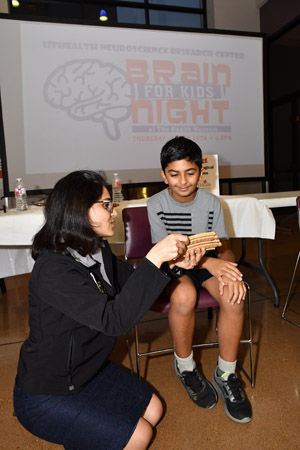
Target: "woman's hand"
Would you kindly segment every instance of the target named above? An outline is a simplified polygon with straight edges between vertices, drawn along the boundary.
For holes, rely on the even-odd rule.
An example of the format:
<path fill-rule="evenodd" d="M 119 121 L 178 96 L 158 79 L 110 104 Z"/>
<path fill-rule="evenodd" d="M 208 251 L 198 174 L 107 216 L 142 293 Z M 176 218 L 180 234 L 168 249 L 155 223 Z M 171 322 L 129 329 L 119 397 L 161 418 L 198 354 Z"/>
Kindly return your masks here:
<path fill-rule="evenodd" d="M 172 269 L 175 265 L 181 268 L 188 269 L 193 269 L 197 267 L 199 262 L 206 252 L 206 248 L 197 248 L 195 249 L 189 250 L 184 256 L 180 257 L 174 261 L 169 262 L 169 265 L 171 269 Z"/>
<path fill-rule="evenodd" d="M 172 261 L 173 265 L 177 264 L 177 262 L 186 252 L 186 248 L 189 242 L 189 238 L 187 236 L 180 234 L 170 234 L 153 246 L 151 250 L 147 253 L 146 258 L 149 260 L 159 268 L 163 262 L 168 261 Z"/>

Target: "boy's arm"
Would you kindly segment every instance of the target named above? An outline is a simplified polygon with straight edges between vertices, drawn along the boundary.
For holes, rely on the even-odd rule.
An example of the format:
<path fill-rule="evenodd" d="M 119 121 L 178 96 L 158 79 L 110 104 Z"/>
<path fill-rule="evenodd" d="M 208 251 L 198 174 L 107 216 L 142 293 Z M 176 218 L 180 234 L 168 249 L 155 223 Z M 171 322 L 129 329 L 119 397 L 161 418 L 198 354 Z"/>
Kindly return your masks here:
<path fill-rule="evenodd" d="M 198 265 L 198 268 L 203 268 L 207 269 L 210 273 L 216 277 L 220 283 L 223 283 L 222 276 L 225 276 L 229 278 L 234 281 L 241 281 L 243 278 L 243 274 L 238 270 L 235 260 L 234 254 L 231 249 L 229 240 L 222 240 L 222 246 L 218 248 L 218 258 L 209 257 L 205 256 L 201 259 Z"/>
<path fill-rule="evenodd" d="M 224 286 L 227 286 L 227 301 L 233 304 L 237 302 L 238 303 L 245 299 L 246 289 L 243 280 L 243 274 L 238 270 L 234 254 L 231 250 L 229 240 L 224 240 L 221 247 L 218 248 L 218 258 L 205 257 L 200 261 L 199 266 L 203 262 L 202 268 L 206 268 L 209 272 L 217 278 L 219 283 L 219 289 L 220 295 L 224 295 Z"/>

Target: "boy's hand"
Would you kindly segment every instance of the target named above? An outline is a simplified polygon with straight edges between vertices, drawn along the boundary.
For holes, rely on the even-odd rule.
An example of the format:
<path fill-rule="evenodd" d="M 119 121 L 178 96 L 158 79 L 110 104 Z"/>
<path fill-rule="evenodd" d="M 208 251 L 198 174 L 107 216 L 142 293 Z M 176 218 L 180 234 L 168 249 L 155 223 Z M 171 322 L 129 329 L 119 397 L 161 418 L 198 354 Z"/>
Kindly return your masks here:
<path fill-rule="evenodd" d="M 174 260 L 174 265 L 175 265 L 181 268 L 188 269 L 192 269 L 196 267 L 204 254 L 205 254 L 206 250 L 204 247 L 199 249 L 199 247 L 188 251 L 187 252 L 184 256 L 179 258 L 175 261 Z M 172 268 L 172 264 L 169 264 L 170 268 Z"/>
<path fill-rule="evenodd" d="M 222 284 L 223 282 L 223 277 L 227 277 L 233 281 L 243 281 L 243 274 L 239 270 L 236 263 L 218 258 L 210 258 L 209 264 L 209 268 L 207 264 L 208 271 L 217 278 L 219 283 Z"/>
<path fill-rule="evenodd" d="M 227 296 L 226 301 L 231 304 L 234 305 L 235 303 L 239 304 L 243 301 L 245 300 L 246 294 L 246 288 L 244 282 L 239 280 L 233 281 L 229 278 L 224 276 L 223 278 L 222 276 L 222 283 L 219 283 L 219 291 L 221 296 L 225 295 Z M 226 289 L 223 288 L 226 286 Z"/>
<path fill-rule="evenodd" d="M 177 262 L 186 252 L 186 248 L 189 242 L 189 238 L 187 236 L 180 234 L 170 234 L 153 246 L 151 250 L 147 253 L 146 258 L 149 260 L 159 268 L 163 262 L 168 261 L 172 261 L 173 266 L 177 264 Z"/>

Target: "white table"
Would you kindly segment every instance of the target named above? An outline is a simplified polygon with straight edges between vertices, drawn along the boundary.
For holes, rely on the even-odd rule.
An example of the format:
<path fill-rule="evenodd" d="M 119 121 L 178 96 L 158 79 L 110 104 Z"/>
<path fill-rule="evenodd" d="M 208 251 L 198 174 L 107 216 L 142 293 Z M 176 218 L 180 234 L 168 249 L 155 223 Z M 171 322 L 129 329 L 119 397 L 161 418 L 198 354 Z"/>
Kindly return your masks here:
<path fill-rule="evenodd" d="M 27 212 L 17 212 L 13 209 L 9 210 L 5 213 L 1 211 L 0 216 L 0 278 L 3 278 L 21 273 L 26 273 L 31 271 L 33 264 L 30 254 L 30 248 L 33 236 L 41 227 L 44 221 L 43 208 L 38 206 L 30 206 Z M 234 238 L 258 238 L 259 243 L 258 250 L 258 254 L 260 266 L 253 266 L 252 268 L 259 271 L 264 274 L 273 290 L 275 299 L 274 304 L 279 306 L 279 298 L 277 290 L 272 280 L 263 263 L 262 256 L 262 239 L 274 239 L 275 235 L 275 221 L 272 213 L 266 204 L 254 197 L 233 195 L 231 196 L 219 196 L 224 213 L 225 221 L 229 237 Z M 117 208 L 118 214 L 116 221 L 115 232 L 114 236 L 108 240 L 112 244 L 123 244 L 124 240 L 124 236 L 122 218 L 122 209 L 126 207 L 139 206 L 145 206 L 147 199 L 125 201 Z M 247 265 L 244 256 L 240 261 L 241 264 Z"/>
<path fill-rule="evenodd" d="M 31 205 L 27 211 L 18 212 L 14 209 L 8 209 L 5 214 L 2 210 L 0 213 L 0 278 L 3 278 L 24 273 L 27 273 L 31 271 L 34 263 L 33 259 L 31 258 L 30 251 L 33 236 L 39 231 L 44 222 L 43 208 Z"/>
<path fill-rule="evenodd" d="M 254 194 L 250 195 L 253 196 L 265 204 L 270 208 L 293 207 L 295 207 L 295 213 L 288 215 L 276 223 L 277 230 L 288 231 L 292 230 L 288 228 L 281 227 L 282 223 L 286 222 L 288 220 L 296 215 L 297 215 L 296 204 L 296 198 L 300 195 L 300 191 L 285 191 L 287 192 L 271 193 L 266 193 Z"/>
<path fill-rule="evenodd" d="M 288 191 L 284 192 L 268 193 L 246 194 L 242 197 L 253 197 L 263 203 L 270 208 L 275 208 L 296 206 L 296 198 L 300 195 L 300 191 Z"/>
<path fill-rule="evenodd" d="M 244 196 L 232 195 L 219 197 L 223 208 L 226 225 L 229 237 L 236 238 L 244 237 L 251 238 L 274 239 L 275 235 L 275 221 L 272 213 L 268 207 L 262 202 L 251 196 Z M 14 209 L 10 209 L 5 213 L 0 210 L 0 247 L 8 247 L 25 246 L 30 247 L 34 236 L 44 223 L 44 212 L 43 207 L 30 205 L 28 211 L 18 212 Z M 118 215 L 116 221 L 115 233 L 113 237 L 108 240 L 113 243 L 124 243 L 124 236 L 121 212 L 123 208 L 133 206 L 145 206 L 147 202 L 146 198 L 137 200 L 123 201 L 117 209 Z M 0 270 L 0 278 L 2 273 Z"/>
<path fill-rule="evenodd" d="M 292 231 L 287 228 L 282 228 L 280 225 L 284 222 L 297 214 L 296 203 L 296 198 L 300 195 L 300 191 L 284 191 L 286 192 L 268 193 L 247 194 L 243 197 L 248 197 L 250 196 L 255 198 L 266 205 L 269 208 L 276 208 L 293 207 L 295 208 L 295 212 L 282 219 L 276 223 L 276 229 L 286 231 Z M 240 264 L 265 274 L 268 280 L 268 273 L 264 267 L 262 256 L 262 241 L 258 238 L 258 254 L 260 266 L 255 266 L 245 261 L 246 251 L 246 239 L 242 239 L 242 254 L 238 264 Z M 275 298 L 274 303 L 275 306 L 279 306 L 279 297 L 278 292 L 272 280 L 270 278 L 269 283 L 273 290 Z"/>

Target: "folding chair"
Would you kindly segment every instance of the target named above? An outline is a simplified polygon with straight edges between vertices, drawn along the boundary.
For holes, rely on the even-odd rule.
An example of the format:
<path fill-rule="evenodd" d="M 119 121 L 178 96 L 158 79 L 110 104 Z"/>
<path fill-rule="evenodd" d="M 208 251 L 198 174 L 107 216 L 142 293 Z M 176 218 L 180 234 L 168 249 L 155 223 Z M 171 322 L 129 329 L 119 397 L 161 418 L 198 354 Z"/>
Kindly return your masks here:
<path fill-rule="evenodd" d="M 300 324 L 297 323 L 287 318 L 285 314 L 288 306 L 290 302 L 290 296 L 294 280 L 298 265 L 300 256 L 300 250 L 299 250 L 297 258 L 289 288 L 287 296 L 283 310 L 282 314 L 282 318 L 287 321 L 296 326 L 300 328 Z M 300 197 L 299 195 L 296 199 L 296 203 L 298 220 L 298 225 L 300 231 Z"/>
<path fill-rule="evenodd" d="M 150 227 L 147 213 L 147 209 L 144 205 L 139 207 L 129 207 L 123 209 L 122 214 L 124 226 L 125 242 L 125 256 L 126 260 L 137 260 L 144 257 L 152 247 Z M 246 282 L 248 297 L 247 306 L 248 304 L 248 339 L 241 340 L 240 343 L 249 344 L 250 375 L 239 365 L 240 370 L 244 373 L 249 382 L 254 386 L 253 358 L 252 349 L 251 305 L 250 296 L 250 290 L 249 286 Z M 137 374 L 140 378 L 140 357 L 163 353 L 169 353 L 174 351 L 173 347 L 167 348 L 162 348 L 145 352 L 141 352 L 139 346 L 139 334 L 138 330 L 139 324 L 134 327 L 135 341 L 135 350 Z M 199 290 L 196 308 L 198 310 L 208 308 L 211 313 L 213 308 L 219 308 L 218 302 L 203 288 Z M 154 303 L 150 309 L 152 311 L 162 313 L 167 313 L 170 308 L 170 302 L 168 296 L 163 293 Z M 204 347 L 219 346 L 218 340 L 213 342 L 208 342 L 193 344 L 193 348 L 198 347 Z M 136 261 L 132 264 L 136 268 Z"/>

